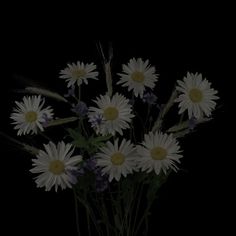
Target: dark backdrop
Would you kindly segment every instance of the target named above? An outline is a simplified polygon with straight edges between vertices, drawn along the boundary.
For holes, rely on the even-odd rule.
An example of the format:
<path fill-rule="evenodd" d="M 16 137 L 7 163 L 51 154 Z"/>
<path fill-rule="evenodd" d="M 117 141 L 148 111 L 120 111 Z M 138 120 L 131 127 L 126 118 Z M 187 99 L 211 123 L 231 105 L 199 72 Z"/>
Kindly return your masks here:
<path fill-rule="evenodd" d="M 227 158 L 224 142 L 226 135 L 227 90 L 230 77 L 226 76 L 224 67 L 226 59 L 224 55 L 224 45 L 216 45 L 207 40 L 195 41 L 187 38 L 183 41 L 175 39 L 164 42 L 156 40 L 111 40 L 114 50 L 114 57 L 113 68 L 114 72 L 121 72 L 121 63 L 126 63 L 132 57 L 141 57 L 145 59 L 150 59 L 150 63 L 155 65 L 160 76 L 158 84 L 160 88 L 158 98 L 163 102 L 167 99 L 176 79 L 181 79 L 188 71 L 201 73 L 211 82 L 213 87 L 219 91 L 221 108 L 214 112 L 214 120 L 207 124 L 201 126 L 198 131 L 187 137 L 181 143 L 184 150 L 184 157 L 182 165 L 187 171 L 172 175 L 163 188 L 158 204 L 154 205 L 151 228 L 156 231 L 185 233 L 190 236 L 195 232 L 209 232 L 222 228 L 222 219 L 227 208 L 226 197 L 228 193 L 228 187 L 225 169 L 230 162 L 224 160 Z M 15 149 L 1 138 L 2 194 L 3 198 L 4 218 L 7 224 L 11 223 L 7 229 L 9 233 L 17 230 L 18 234 L 31 235 L 38 233 L 57 235 L 64 231 L 69 235 L 75 235 L 74 209 L 72 192 L 66 191 L 57 193 L 44 191 L 36 188 L 31 175 L 28 170 L 31 166 L 30 155 Z M 19 35 L 18 39 L 11 39 L 5 48 L 1 88 L 1 130 L 11 135 L 16 136 L 10 124 L 9 115 L 16 99 L 20 100 L 21 95 L 15 93 L 13 89 L 22 88 L 29 83 L 39 84 L 65 94 L 64 81 L 57 78 L 59 71 L 65 67 L 67 62 L 74 62 L 78 60 L 97 63 L 101 70 L 100 58 L 95 45 L 95 40 L 69 40 L 66 42 L 46 39 L 40 40 L 22 39 Z M 89 94 L 97 94 L 97 88 L 89 87 Z M 107 47 L 109 40 L 101 40 L 102 44 Z M 149 235 L 158 235 L 156 232 Z"/>

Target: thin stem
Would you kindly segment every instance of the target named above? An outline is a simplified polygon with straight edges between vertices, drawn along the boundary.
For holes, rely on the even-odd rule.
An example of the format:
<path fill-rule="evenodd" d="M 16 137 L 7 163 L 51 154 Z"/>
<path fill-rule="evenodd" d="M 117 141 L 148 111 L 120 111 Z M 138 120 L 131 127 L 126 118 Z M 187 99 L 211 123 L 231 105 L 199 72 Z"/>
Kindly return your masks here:
<path fill-rule="evenodd" d="M 101 203 L 102 207 L 102 212 L 104 213 L 103 216 L 105 219 L 104 219 L 106 230 L 107 236 L 109 236 L 109 225 L 111 227 L 109 222 L 108 219 L 108 215 L 106 206 L 102 197 L 101 201 L 102 205 Z"/>
<path fill-rule="evenodd" d="M 141 183 L 140 182 L 141 186 L 138 190 L 137 192 L 139 192 L 137 205 L 136 208 L 134 222 L 133 224 L 132 235 L 135 235 L 135 228 L 138 215 L 139 211 L 140 204 L 143 190 L 143 184 Z"/>
<path fill-rule="evenodd" d="M 136 199 L 135 198 L 134 194 L 134 190 L 132 188 L 132 190 L 128 192 L 130 193 L 128 195 L 125 199 L 126 204 L 122 201 L 123 204 L 122 205 L 124 209 L 124 215 L 122 223 L 122 233 L 124 229 L 125 226 L 126 228 L 126 235 L 129 236 L 130 226 L 130 218 L 132 217 L 128 218 L 128 217 L 131 210 L 131 208 L 133 204 L 132 205 L 132 200 Z M 123 190 L 122 192 L 124 192 Z"/>
<path fill-rule="evenodd" d="M 151 109 L 151 105 L 149 104 L 148 103 L 148 108 L 146 118 L 144 125 L 145 130 L 146 128 L 146 127 L 150 113 Z M 148 129 L 147 131 L 149 131 Z"/>
<path fill-rule="evenodd" d="M 121 223 L 123 214 L 122 209 L 121 194 L 121 190 L 120 181 L 118 183 L 118 208 L 119 218 L 120 216 L 119 223 L 120 221 Z M 123 232 L 123 231 L 122 222 L 119 228 L 120 230 L 120 234 L 122 235 L 124 234 L 122 234 Z"/>
<path fill-rule="evenodd" d="M 73 188 L 74 201 L 75 203 L 75 211 L 76 223 L 76 227 L 78 236 L 82 235 L 81 234 L 80 231 L 79 221 L 78 206 L 78 202 L 76 192 Z"/>
<path fill-rule="evenodd" d="M 109 46 L 109 52 L 108 59 L 105 57 L 103 48 L 100 42 L 99 42 L 95 45 L 97 45 L 97 48 L 102 60 L 102 62 L 104 69 L 106 81 L 107 89 L 108 96 L 111 97 L 113 92 L 112 83 L 111 65 L 111 61 L 113 57 L 113 49 L 111 43 Z"/>
<path fill-rule="evenodd" d="M 86 215 L 87 221 L 88 235 L 91 236 L 90 222 L 89 213 L 88 209 L 86 209 Z"/>
<path fill-rule="evenodd" d="M 109 97 L 111 97 L 113 92 L 112 85 L 112 81 L 111 68 L 110 61 L 108 61 L 105 65 L 106 82 L 107 86 L 108 94 Z"/>
<path fill-rule="evenodd" d="M 147 219 L 149 210 L 152 204 L 150 202 L 146 208 L 144 213 L 141 218 L 137 226 L 135 232 L 134 230 L 134 235 L 136 235 L 136 234 L 139 230 L 144 220 L 146 221 Z"/>
<path fill-rule="evenodd" d="M 110 187 L 108 187 L 110 196 L 111 204 L 111 208 L 113 217 L 115 217 L 115 212 L 113 204 L 115 200 L 113 198 L 112 193 Z M 116 233 L 118 232 L 117 231 L 115 227 L 115 232 L 114 230 L 115 235 L 120 235 Z M 115 219 L 113 223 L 115 224 Z"/>
<path fill-rule="evenodd" d="M 27 152 L 31 154 L 32 155 L 37 155 L 39 151 L 36 147 L 32 146 L 29 145 L 22 142 L 20 142 L 17 140 L 4 133 L 0 131 L 0 136 L 2 136 L 11 142 L 13 143 L 11 145 L 16 148 Z"/>
<path fill-rule="evenodd" d="M 183 112 L 180 117 L 179 124 L 179 125 L 183 122 L 184 114 Z"/>
<path fill-rule="evenodd" d="M 81 99 L 81 84 L 78 88 L 78 103 Z"/>
<path fill-rule="evenodd" d="M 39 131 L 39 134 L 43 137 L 49 141 L 52 141 L 52 139 L 46 135 L 46 134 L 41 131 Z"/>
<path fill-rule="evenodd" d="M 79 99 L 75 96 L 71 96 L 78 102 L 79 102 Z"/>
<path fill-rule="evenodd" d="M 81 123 L 81 127 L 87 139 L 89 137 L 88 133 L 85 127 L 83 118 L 81 118 L 80 121 Z"/>
<path fill-rule="evenodd" d="M 98 225 L 94 214 L 92 210 L 91 208 L 90 210 L 90 208 L 85 200 L 84 200 L 77 195 L 76 196 L 80 202 L 84 205 L 85 209 L 89 211 L 87 212 L 91 215 L 90 216 L 99 235 L 101 235 L 101 233 Z"/>
<path fill-rule="evenodd" d="M 177 93 L 176 89 L 174 89 L 168 101 L 160 112 L 160 113 L 152 129 L 153 133 L 154 132 L 160 129 L 161 126 L 164 118 L 167 113 L 171 107 L 174 103 L 174 101 L 177 95 Z"/>

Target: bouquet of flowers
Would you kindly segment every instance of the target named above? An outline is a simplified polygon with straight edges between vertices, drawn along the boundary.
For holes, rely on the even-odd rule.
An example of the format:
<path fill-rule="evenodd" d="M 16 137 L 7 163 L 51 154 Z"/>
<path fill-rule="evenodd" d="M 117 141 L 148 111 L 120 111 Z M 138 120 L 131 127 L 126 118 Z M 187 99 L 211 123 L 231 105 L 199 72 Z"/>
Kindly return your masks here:
<path fill-rule="evenodd" d="M 59 78 L 65 80 L 69 92 L 63 96 L 56 92 L 36 87 L 26 87 L 25 92 L 29 94 L 20 101 L 15 101 L 15 106 L 10 117 L 18 136 L 24 135 L 30 139 L 27 143 L 11 138 L 15 142 L 26 151 L 32 154 L 32 168 L 30 172 L 34 175 L 37 187 L 43 188 L 47 191 L 71 188 L 74 194 L 78 235 L 82 234 L 82 225 L 79 219 L 78 208 L 81 208 L 86 215 L 87 227 L 83 231 L 92 236 L 95 231 L 97 235 L 147 235 L 149 218 L 152 205 L 158 195 L 158 191 L 172 171 L 178 171 L 183 154 L 178 140 L 195 130 L 198 124 L 211 120 L 211 114 L 216 105 L 217 91 L 211 88 L 211 84 L 198 73 L 187 73 L 183 80 L 178 80 L 168 100 L 162 106 L 158 101 L 158 83 L 159 75 L 149 61 L 141 58 L 132 58 L 127 63 L 122 65 L 122 70 L 114 72 L 110 69 L 113 58 L 112 51 L 105 57 L 101 48 L 102 60 L 104 71 L 100 73 L 94 63 L 86 63 L 79 61 L 75 63 L 70 63 L 60 71 Z M 44 104 L 54 100 L 60 104 L 60 109 L 71 115 L 58 118 L 56 109 Z M 170 126 L 163 125 L 171 108 L 175 106 L 178 114 L 171 114 Z M 96 89 L 97 83 L 103 83 L 107 85 L 101 92 Z M 87 97 L 88 86 L 92 87 L 93 94 Z M 51 135 L 57 133 L 56 138 Z M 36 140 L 34 146 L 32 140 Z"/>

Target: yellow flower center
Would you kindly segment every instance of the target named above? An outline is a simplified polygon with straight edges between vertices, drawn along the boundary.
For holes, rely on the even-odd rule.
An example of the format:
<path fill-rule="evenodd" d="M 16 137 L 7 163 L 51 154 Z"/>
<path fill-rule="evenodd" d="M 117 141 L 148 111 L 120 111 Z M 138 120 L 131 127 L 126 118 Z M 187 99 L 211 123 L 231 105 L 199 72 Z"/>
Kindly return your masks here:
<path fill-rule="evenodd" d="M 76 69 L 72 71 L 72 77 L 76 79 L 80 79 L 82 77 L 86 75 L 86 71 L 83 69 Z"/>
<path fill-rule="evenodd" d="M 125 159 L 125 157 L 122 153 L 118 152 L 116 153 L 115 153 L 111 156 L 111 160 L 112 164 L 117 165 L 122 165 L 124 163 Z"/>
<path fill-rule="evenodd" d="M 131 76 L 132 80 L 136 82 L 141 83 L 144 81 L 144 77 L 145 78 L 143 73 L 138 71 L 134 72 L 133 72 Z"/>
<path fill-rule="evenodd" d="M 117 118 L 119 114 L 119 112 L 116 107 L 109 107 L 105 109 L 103 114 L 106 120 L 113 120 L 117 119 Z"/>
<path fill-rule="evenodd" d="M 166 149 L 165 149 L 161 147 L 156 147 L 152 149 L 151 149 L 150 153 L 152 158 L 155 160 L 162 160 L 166 158 L 167 154 L 167 153 Z"/>
<path fill-rule="evenodd" d="M 202 91 L 196 88 L 194 88 L 189 91 L 189 96 L 191 100 L 193 103 L 197 103 L 202 101 L 203 97 Z"/>
<path fill-rule="evenodd" d="M 26 113 L 25 114 L 25 118 L 26 122 L 30 122 L 28 123 L 35 122 L 37 119 L 37 113 L 34 111 L 30 111 Z"/>
<path fill-rule="evenodd" d="M 55 160 L 51 162 L 49 166 L 49 171 L 53 173 L 55 175 L 59 175 L 64 172 L 65 168 L 65 166 L 63 162 L 59 160 Z"/>

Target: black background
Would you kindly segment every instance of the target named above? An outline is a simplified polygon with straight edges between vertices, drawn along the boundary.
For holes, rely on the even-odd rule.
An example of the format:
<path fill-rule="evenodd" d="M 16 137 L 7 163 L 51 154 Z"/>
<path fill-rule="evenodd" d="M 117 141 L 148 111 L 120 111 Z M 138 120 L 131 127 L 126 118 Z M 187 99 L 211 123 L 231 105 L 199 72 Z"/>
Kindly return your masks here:
<path fill-rule="evenodd" d="M 181 233 L 191 235 L 195 232 L 216 232 L 221 229 L 227 230 L 222 223 L 226 211 L 230 209 L 228 204 L 229 182 L 229 177 L 226 170 L 231 163 L 224 142 L 227 137 L 228 126 L 227 122 L 227 91 L 230 78 L 227 74 L 227 67 L 231 67 L 226 61 L 225 51 L 228 46 L 220 42 L 212 43 L 211 39 L 201 39 L 197 40 L 187 37 L 183 40 L 177 37 L 165 42 L 155 40 L 136 40 L 132 39 L 118 40 L 101 40 L 102 44 L 106 47 L 111 41 L 114 49 L 114 58 L 113 67 L 114 73 L 121 71 L 121 64 L 126 62 L 133 57 L 141 57 L 145 59 L 150 59 L 150 63 L 156 67 L 160 76 L 158 84 L 159 88 L 159 99 L 164 103 L 173 87 L 175 80 L 183 78 L 187 71 L 201 73 L 211 82 L 213 87 L 219 91 L 220 98 L 219 103 L 221 107 L 214 112 L 214 120 L 201 126 L 198 131 L 180 142 L 184 150 L 184 157 L 182 165 L 187 171 L 172 175 L 163 188 L 159 202 L 153 208 L 153 212 L 151 228 L 157 231 Z M 1 139 L 2 192 L 4 209 L 3 214 L 9 235 L 16 230 L 18 234 L 29 235 L 34 235 L 35 232 L 39 233 L 56 235 L 66 231 L 68 235 L 76 235 L 74 217 L 73 195 L 69 190 L 57 193 L 51 192 L 45 192 L 41 189 L 37 189 L 31 175 L 28 170 L 31 166 L 30 156 L 25 153 L 11 147 L 8 143 Z M 21 94 L 16 94 L 13 89 L 22 88 L 29 83 L 38 84 L 62 93 L 66 92 L 63 80 L 58 79 L 59 71 L 65 67 L 67 63 L 79 60 L 87 62 L 95 62 L 101 71 L 100 59 L 95 44 L 96 40 L 89 40 L 73 39 L 65 41 L 51 40 L 47 37 L 39 40 L 30 38 L 26 39 L 18 35 L 17 39 L 11 39 L 5 48 L 1 89 L 1 130 L 16 137 L 15 133 L 10 125 L 9 115 L 15 100 L 20 100 Z M 90 88 L 89 94 L 97 95 L 97 88 Z M 19 75 L 28 79 L 19 79 Z M 151 235 L 159 235 L 155 233 Z"/>

